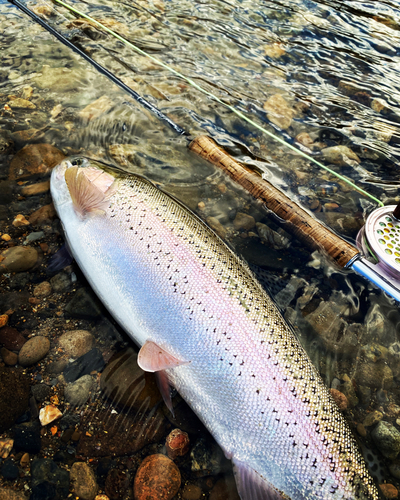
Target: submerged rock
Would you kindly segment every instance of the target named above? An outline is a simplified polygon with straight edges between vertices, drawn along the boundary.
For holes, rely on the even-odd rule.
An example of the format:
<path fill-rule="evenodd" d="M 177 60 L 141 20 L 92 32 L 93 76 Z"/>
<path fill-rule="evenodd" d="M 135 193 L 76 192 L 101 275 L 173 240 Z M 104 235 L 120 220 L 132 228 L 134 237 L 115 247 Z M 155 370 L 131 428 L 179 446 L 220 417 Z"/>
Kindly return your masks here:
<path fill-rule="evenodd" d="M 296 112 L 287 102 L 284 97 L 280 94 L 276 94 L 269 97 L 263 106 L 264 109 L 267 113 L 267 118 L 273 123 L 284 130 L 289 128 L 292 122 L 292 118 L 295 116 Z"/>
<path fill-rule="evenodd" d="M 38 253 L 36 249 L 28 246 L 16 246 L 4 250 L 1 254 L 2 259 L 0 263 L 0 273 L 11 272 L 22 272 L 31 269 L 36 263 L 38 259 Z"/>
<path fill-rule="evenodd" d="M 71 466 L 70 474 L 71 488 L 74 494 L 82 500 L 93 500 L 95 497 L 98 490 L 98 487 L 95 475 L 93 471 L 90 466 L 83 462 L 76 462 Z"/>
<path fill-rule="evenodd" d="M 41 175 L 45 174 L 51 171 L 53 167 L 63 160 L 65 156 L 61 151 L 52 145 L 43 143 L 44 144 L 29 144 L 22 148 L 13 158 L 10 165 L 9 180 L 21 179 L 40 174 Z"/>
<path fill-rule="evenodd" d="M 394 425 L 388 422 L 384 421 L 380 421 L 376 428 L 371 433 L 373 439 L 379 449 L 386 458 L 393 460 L 396 458 L 400 451 L 400 432 L 396 429 Z"/>
<path fill-rule="evenodd" d="M 77 357 L 81 356 L 87 353 L 93 347 L 94 339 L 93 335 L 89 331 L 85 330 L 74 330 L 65 333 L 60 337 L 58 342 L 60 347 L 68 356 Z"/>
<path fill-rule="evenodd" d="M 69 384 L 65 387 L 64 392 L 65 397 L 70 404 L 76 406 L 82 405 L 88 400 L 93 383 L 93 378 L 89 375 L 85 375 L 80 378 L 74 382 Z"/>
<path fill-rule="evenodd" d="M 19 362 L 21 366 L 30 366 L 36 363 L 42 359 L 46 356 L 50 348 L 50 340 L 46 337 L 41 336 L 33 337 L 26 342 L 22 348 L 19 354 Z"/>
<path fill-rule="evenodd" d="M 27 410 L 29 405 L 30 385 L 30 377 L 24 374 L 21 370 L 9 368 L 5 369 L 0 367 L 0 432 L 3 432 L 13 425 L 18 417 L 20 417 Z"/>
<path fill-rule="evenodd" d="M 145 458 L 139 467 L 134 480 L 134 495 L 136 500 L 171 500 L 177 493 L 181 484 L 181 476 L 178 468 L 171 459 L 161 454 L 154 454 Z"/>
<path fill-rule="evenodd" d="M 359 157 L 349 148 L 346 146 L 340 145 L 322 149 L 322 154 L 325 160 L 325 161 L 342 166 L 351 165 L 360 163 Z"/>

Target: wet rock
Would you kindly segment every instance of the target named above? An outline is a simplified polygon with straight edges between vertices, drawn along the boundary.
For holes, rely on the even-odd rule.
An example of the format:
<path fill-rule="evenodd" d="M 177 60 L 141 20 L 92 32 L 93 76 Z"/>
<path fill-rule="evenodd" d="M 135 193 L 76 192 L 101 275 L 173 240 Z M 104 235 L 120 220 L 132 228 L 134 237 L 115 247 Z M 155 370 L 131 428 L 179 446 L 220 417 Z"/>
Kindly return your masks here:
<path fill-rule="evenodd" d="M 218 480 L 213 488 L 210 493 L 209 500 L 241 500 L 237 492 L 236 483 L 233 477 L 230 476 L 226 478 L 222 478 Z"/>
<path fill-rule="evenodd" d="M 39 419 L 42 426 L 45 426 L 49 424 L 62 417 L 62 413 L 61 412 L 58 408 L 53 405 L 47 405 L 39 411 Z"/>
<path fill-rule="evenodd" d="M 36 109 L 36 106 L 31 102 L 25 99 L 21 98 L 16 98 L 11 100 L 7 103 L 12 109 L 16 108 L 29 109 Z"/>
<path fill-rule="evenodd" d="M 38 403 L 42 403 L 49 398 L 51 391 L 51 387 L 43 383 L 41 384 L 37 384 L 33 386 L 32 385 L 31 392 L 35 399 Z"/>
<path fill-rule="evenodd" d="M 253 217 L 249 215 L 244 213 L 238 212 L 236 215 L 235 219 L 233 220 L 233 224 L 236 230 L 241 230 L 248 231 L 255 227 L 255 221 Z"/>
<path fill-rule="evenodd" d="M 23 243 L 23 245 L 27 245 L 28 244 L 39 240 L 43 238 L 44 238 L 45 234 L 43 231 L 39 231 L 37 232 L 33 232 L 29 234 L 26 238 Z"/>
<path fill-rule="evenodd" d="M 67 385 L 64 390 L 64 394 L 66 399 L 71 405 L 78 406 L 84 404 L 88 400 L 93 383 L 93 378 L 89 375 L 85 375 L 72 383 Z"/>
<path fill-rule="evenodd" d="M 347 399 L 348 407 L 351 408 L 357 405 L 358 403 L 358 399 L 352 381 L 348 375 L 346 374 L 345 374 L 341 376 L 342 382 L 337 388 L 340 392 L 344 394 Z"/>
<path fill-rule="evenodd" d="M 30 339 L 26 342 L 22 348 L 19 353 L 19 364 L 24 367 L 33 365 L 42 359 L 46 356 L 50 348 L 50 340 L 46 337 L 41 336 L 37 336 Z"/>
<path fill-rule="evenodd" d="M 295 116 L 296 112 L 292 107 L 290 107 L 283 96 L 279 94 L 276 94 L 269 97 L 263 106 L 264 109 L 267 113 L 267 118 L 273 123 L 282 129 L 287 129 L 291 126 L 292 118 Z"/>
<path fill-rule="evenodd" d="M 330 390 L 331 394 L 337 405 L 341 411 L 345 411 L 347 409 L 348 405 L 347 397 L 342 393 L 336 389 L 331 388 Z"/>
<path fill-rule="evenodd" d="M 51 171 L 53 167 L 63 160 L 65 156 L 59 149 L 49 144 L 28 144 L 17 153 L 13 158 L 10 165 L 9 180 L 22 179 L 38 174 L 42 175 Z"/>
<path fill-rule="evenodd" d="M 18 360 L 18 355 L 4 347 L 0 349 L 0 353 L 3 360 L 6 365 L 10 366 L 14 366 L 17 364 Z"/>
<path fill-rule="evenodd" d="M 179 429 L 173 429 L 167 437 L 166 442 L 166 449 L 168 457 L 174 460 L 176 457 L 185 455 L 189 450 L 189 445 L 190 443 L 188 433 L 184 432 Z"/>
<path fill-rule="evenodd" d="M 69 273 L 65 272 L 62 271 L 54 276 L 50 279 L 50 283 L 55 293 L 62 293 L 70 291 L 72 287 L 72 283 L 71 278 Z"/>
<path fill-rule="evenodd" d="M 41 444 L 40 427 L 38 421 L 31 423 L 25 423 L 15 427 L 14 430 L 14 446 L 17 451 L 22 451 L 27 452 L 33 454 L 39 453 L 41 449 Z"/>
<path fill-rule="evenodd" d="M 121 407 L 140 409 L 146 401 L 148 408 L 153 408 L 157 402 L 161 401 L 161 396 L 157 386 L 155 378 L 153 374 L 144 371 L 137 365 L 137 354 L 135 350 L 129 347 L 113 356 L 108 363 L 101 376 L 100 383 L 100 387 L 104 394 L 116 404 Z"/>
<path fill-rule="evenodd" d="M 372 362 L 374 363 L 378 361 L 385 361 L 387 357 L 388 353 L 388 349 L 387 348 L 376 343 L 373 343 L 364 345 L 361 349 L 361 352 L 364 356 L 368 362 Z"/>
<path fill-rule="evenodd" d="M 95 101 L 86 106 L 83 110 L 82 110 L 77 114 L 83 119 L 89 121 L 94 119 L 98 117 L 102 114 L 108 111 L 115 104 L 108 96 L 104 95 Z"/>
<path fill-rule="evenodd" d="M 40 89 L 49 89 L 52 91 L 60 93 L 66 93 L 88 83 L 85 76 L 76 70 L 72 70 L 65 67 L 52 67 L 44 64 L 38 75 L 34 79 L 36 86 Z"/>
<path fill-rule="evenodd" d="M 24 215 L 20 214 L 18 214 L 14 219 L 12 223 L 13 226 L 15 227 L 19 227 L 29 225 L 29 221 L 26 219 Z"/>
<path fill-rule="evenodd" d="M 19 474 L 19 470 L 18 468 L 12 460 L 7 460 L 1 465 L 0 469 L 0 473 L 3 477 L 4 479 L 9 480 L 14 480 L 18 478 Z"/>
<path fill-rule="evenodd" d="M 74 494 L 83 500 L 92 500 L 95 498 L 98 488 L 95 475 L 92 469 L 86 463 L 82 462 L 75 462 L 71 468 L 70 474 L 71 488 Z"/>
<path fill-rule="evenodd" d="M 77 447 L 77 453 L 84 457 L 98 457 L 121 456 L 132 454 L 149 444 L 158 441 L 165 435 L 166 429 L 163 415 L 153 409 L 151 412 L 144 414 L 139 419 L 135 413 L 117 414 L 110 409 L 94 413 L 91 419 L 93 427 L 88 435 L 87 430 L 83 425 L 80 429 L 82 434 Z"/>
<path fill-rule="evenodd" d="M 273 248 L 278 249 L 288 248 L 290 241 L 287 237 L 283 236 L 270 228 L 265 224 L 258 222 L 256 225 L 258 233 L 262 241 L 263 241 Z"/>
<path fill-rule="evenodd" d="M 145 458 L 139 467 L 134 480 L 134 494 L 135 500 L 170 500 L 175 496 L 179 489 L 181 484 L 181 476 L 179 470 L 172 460 L 165 456 L 160 454 L 155 454 Z"/>
<path fill-rule="evenodd" d="M 0 498 L 3 500 L 27 500 L 27 498 L 23 493 L 19 491 L 15 491 L 8 489 L 0 487 Z"/>
<path fill-rule="evenodd" d="M 301 132 L 295 137 L 296 141 L 302 144 L 307 147 L 311 147 L 314 141 L 313 140 L 307 132 Z"/>
<path fill-rule="evenodd" d="M 226 238 L 227 232 L 226 230 L 219 220 L 215 217 L 207 217 L 206 221 L 207 223 L 217 234 L 219 236 L 223 239 Z"/>
<path fill-rule="evenodd" d="M 94 338 L 91 333 L 86 330 L 74 330 L 64 333 L 59 339 L 59 347 L 69 356 L 74 357 L 78 357 L 83 355 L 90 351 L 92 347 L 94 342 Z"/>
<path fill-rule="evenodd" d="M 220 472 L 223 467 L 226 466 L 227 462 L 224 457 L 221 449 L 213 442 L 204 438 L 200 438 L 195 444 L 191 451 L 190 456 L 192 460 L 191 465 L 191 470 L 199 477 L 214 475 Z"/>
<path fill-rule="evenodd" d="M 50 283 L 46 281 L 43 281 L 43 282 L 36 286 L 34 289 L 33 293 L 34 297 L 41 298 L 47 297 L 47 296 L 51 295 L 52 291 L 52 288 Z"/>
<path fill-rule="evenodd" d="M 9 438 L 3 438 L 5 439 L 0 439 L 0 459 L 4 459 L 8 457 L 12 449 L 14 444 L 14 440 Z"/>
<path fill-rule="evenodd" d="M 37 459 L 32 462 L 31 466 L 32 488 L 33 490 L 40 491 L 53 490 L 53 496 L 51 500 L 63 500 L 68 497 L 69 489 L 70 475 L 68 471 L 57 466 L 57 465 L 52 459 Z M 54 488 L 43 486 L 46 483 Z M 41 498 L 36 492 L 38 500 Z"/>
<path fill-rule="evenodd" d="M 46 222 L 50 221 L 56 217 L 56 212 L 53 203 L 51 203 L 41 207 L 30 215 L 29 220 L 30 224 L 39 226 Z"/>
<path fill-rule="evenodd" d="M 383 417 L 383 414 L 379 411 L 375 410 L 368 413 L 363 422 L 364 427 L 369 427 L 374 425 L 381 421 Z"/>
<path fill-rule="evenodd" d="M 384 421 L 380 421 L 376 427 L 371 434 L 374 441 L 377 446 L 384 456 L 389 459 L 394 460 L 400 452 L 400 432 L 396 429 L 394 425 L 388 422 Z"/>
<path fill-rule="evenodd" d="M 53 374 L 59 374 L 63 372 L 69 362 L 65 359 L 61 359 L 56 361 L 55 361 L 48 364 L 46 369 L 48 373 Z"/>
<path fill-rule="evenodd" d="M 355 375 L 355 379 L 358 384 L 362 384 L 374 388 L 381 389 L 390 389 L 393 383 L 393 374 L 391 369 L 383 362 L 378 362 L 376 363 L 362 363 L 358 364 L 357 370 Z"/>
<path fill-rule="evenodd" d="M 105 364 L 101 353 L 96 347 L 82 356 L 78 358 L 73 362 L 67 365 L 64 371 L 64 377 L 67 382 L 73 382 L 78 379 L 84 376 L 89 374 L 93 371 L 97 371 L 99 372 L 103 370 Z"/>
<path fill-rule="evenodd" d="M 75 294 L 71 301 L 66 305 L 65 311 L 70 314 L 73 318 L 86 319 L 98 319 L 101 315 L 102 305 L 98 299 L 90 289 L 84 288 L 80 288 Z"/>
<path fill-rule="evenodd" d="M 3 260 L 0 259 L 0 274 L 6 272 L 20 272 L 25 271 L 32 268 L 36 263 L 38 258 L 38 254 L 36 249 L 28 246 L 16 246 L 7 249 L 2 252 L 1 256 Z"/>
<path fill-rule="evenodd" d="M 184 488 L 182 492 L 182 496 L 183 500 L 199 500 L 203 497 L 203 493 L 202 489 L 198 486 L 193 484 L 187 483 L 184 487 Z"/>
<path fill-rule="evenodd" d="M 0 316 L 0 328 L 1 328 L 7 325 L 9 317 L 7 314 L 3 314 L 1 315 Z"/>
<path fill-rule="evenodd" d="M 119 470 L 114 468 L 109 471 L 105 483 L 105 491 L 108 496 L 110 500 L 122 500 L 130 485 L 130 475 L 125 471 Z"/>
<path fill-rule="evenodd" d="M 322 149 L 322 154 L 326 162 L 336 164 L 341 166 L 352 165 L 360 163 L 360 160 L 356 154 L 349 148 L 346 146 L 340 145 Z"/>
<path fill-rule="evenodd" d="M 25 413 L 29 405 L 30 383 L 30 377 L 18 369 L 9 368 L 5 369 L 0 367 L 0 432 L 3 432 L 13 425 L 18 418 Z"/>
<path fill-rule="evenodd" d="M 43 181 L 45 182 L 41 182 L 24 186 L 21 189 L 21 194 L 24 196 L 32 196 L 45 193 L 46 192 L 50 190 L 50 181 Z"/>
<path fill-rule="evenodd" d="M 398 491 L 396 487 L 392 484 L 389 483 L 379 484 L 380 489 L 382 492 L 385 498 L 390 499 L 394 499 L 398 498 Z"/>

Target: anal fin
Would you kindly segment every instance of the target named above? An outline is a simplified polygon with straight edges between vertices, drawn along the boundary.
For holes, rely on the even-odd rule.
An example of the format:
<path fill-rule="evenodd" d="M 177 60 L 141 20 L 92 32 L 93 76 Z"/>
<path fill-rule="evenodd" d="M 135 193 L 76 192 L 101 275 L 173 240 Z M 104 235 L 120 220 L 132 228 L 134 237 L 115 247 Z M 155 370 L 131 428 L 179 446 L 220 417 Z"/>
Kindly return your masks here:
<path fill-rule="evenodd" d="M 263 478 L 253 469 L 244 463 L 234 459 L 232 459 L 235 478 L 237 486 L 238 492 L 242 500 L 286 500 L 288 497 L 273 487 L 273 485 Z"/>

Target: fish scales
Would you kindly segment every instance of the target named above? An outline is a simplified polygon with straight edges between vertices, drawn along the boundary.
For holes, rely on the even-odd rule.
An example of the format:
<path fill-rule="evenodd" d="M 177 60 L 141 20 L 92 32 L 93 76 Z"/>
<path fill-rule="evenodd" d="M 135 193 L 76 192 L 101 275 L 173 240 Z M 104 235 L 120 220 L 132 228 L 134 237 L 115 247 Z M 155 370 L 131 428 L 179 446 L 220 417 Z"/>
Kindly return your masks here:
<path fill-rule="evenodd" d="M 167 371 L 172 383 L 200 417 L 228 456 L 237 464 L 244 464 L 293 500 L 308 499 L 378 499 L 378 493 L 349 428 L 304 350 L 270 298 L 244 263 L 201 221 L 178 202 L 141 177 L 114 174 L 116 188 L 101 214 L 78 216 L 68 203 L 57 204 L 56 182 L 52 182 L 52 193 L 72 251 L 95 291 L 117 320 L 140 346 L 150 339 L 177 358 L 190 363 Z"/>

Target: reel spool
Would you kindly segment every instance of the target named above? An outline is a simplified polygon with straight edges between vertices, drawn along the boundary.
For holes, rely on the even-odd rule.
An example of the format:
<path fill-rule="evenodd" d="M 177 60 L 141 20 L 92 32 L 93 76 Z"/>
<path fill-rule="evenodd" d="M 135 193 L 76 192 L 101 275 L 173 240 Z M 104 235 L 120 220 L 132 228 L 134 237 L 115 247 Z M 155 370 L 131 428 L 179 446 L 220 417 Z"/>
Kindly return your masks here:
<path fill-rule="evenodd" d="M 371 263 L 375 264 L 376 270 L 383 277 L 398 287 L 400 282 L 400 203 L 398 206 L 392 205 L 379 208 L 373 211 L 368 217 L 364 227 L 359 232 L 356 239 L 356 243 L 358 248 Z"/>

